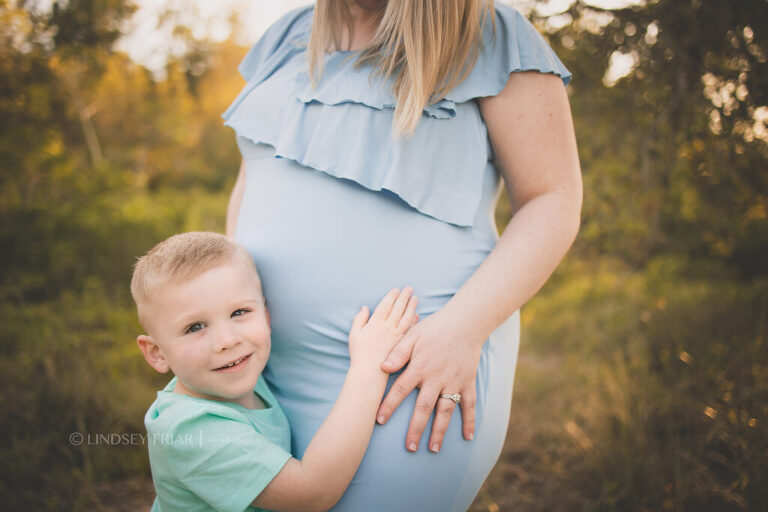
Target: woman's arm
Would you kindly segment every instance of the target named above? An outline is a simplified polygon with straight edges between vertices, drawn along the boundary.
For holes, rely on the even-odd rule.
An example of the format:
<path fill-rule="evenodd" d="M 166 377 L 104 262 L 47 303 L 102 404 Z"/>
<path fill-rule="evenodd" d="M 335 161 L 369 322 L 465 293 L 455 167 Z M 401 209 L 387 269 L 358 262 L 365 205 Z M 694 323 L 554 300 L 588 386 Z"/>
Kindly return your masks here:
<path fill-rule="evenodd" d="M 380 369 L 381 363 L 391 349 L 418 319 L 416 312 L 417 301 L 409 286 L 402 291 L 392 290 L 384 298 L 369 319 L 366 307 L 355 317 L 349 337 L 350 355 L 350 367 L 335 405 L 305 451 L 302 460 L 290 459 L 283 468 L 253 502 L 254 506 L 271 510 L 306 512 L 329 509 L 339 500 L 355 474 L 368 445 L 375 423 L 375 415 L 386 386 L 388 374 Z"/>
<path fill-rule="evenodd" d="M 244 159 L 240 167 L 239 172 L 228 203 L 226 219 L 226 235 L 231 238 L 234 238 L 237 218 L 242 200 L 245 187 L 246 176 Z"/>
<path fill-rule="evenodd" d="M 385 422 L 408 394 L 416 387 L 420 389 L 406 439 L 406 448 L 415 451 L 433 409 L 437 406 L 429 447 L 433 451 L 439 450 L 455 406 L 451 400 L 438 400 L 439 394 L 460 392 L 464 438 L 473 438 L 476 394 L 475 380 L 483 343 L 492 332 L 541 288 L 571 246 L 579 229 L 582 200 L 582 184 L 576 144 L 568 99 L 561 79 L 554 75 L 535 72 L 512 72 L 504 90 L 495 97 L 480 98 L 479 103 L 496 159 L 496 164 L 502 174 L 513 208 L 514 214 L 497 244 L 482 264 L 451 299 L 438 312 L 415 325 L 391 353 L 383 368 L 391 373 L 411 361 L 395 382 L 381 405 L 377 417 L 379 422 Z"/>

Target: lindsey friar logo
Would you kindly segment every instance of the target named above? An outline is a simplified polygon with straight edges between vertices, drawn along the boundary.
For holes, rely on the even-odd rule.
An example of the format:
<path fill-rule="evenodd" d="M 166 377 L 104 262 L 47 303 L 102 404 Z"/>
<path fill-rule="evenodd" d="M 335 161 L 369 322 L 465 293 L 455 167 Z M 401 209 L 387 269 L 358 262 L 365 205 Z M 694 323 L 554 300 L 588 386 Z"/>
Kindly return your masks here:
<path fill-rule="evenodd" d="M 128 446 L 145 445 L 149 443 L 171 445 L 202 446 L 203 442 L 203 434 L 201 430 L 198 435 L 192 434 L 147 434 L 110 432 L 106 433 L 78 432 L 72 432 L 68 438 L 70 445 L 75 446 Z"/>

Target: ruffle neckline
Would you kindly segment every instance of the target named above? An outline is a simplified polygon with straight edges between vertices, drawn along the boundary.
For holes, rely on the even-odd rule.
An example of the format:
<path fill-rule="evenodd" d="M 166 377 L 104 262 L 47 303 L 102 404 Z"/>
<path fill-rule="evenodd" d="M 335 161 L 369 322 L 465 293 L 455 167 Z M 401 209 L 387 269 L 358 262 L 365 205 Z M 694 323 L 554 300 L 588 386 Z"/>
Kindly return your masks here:
<path fill-rule="evenodd" d="M 234 128 L 238 135 L 254 143 L 272 145 L 276 157 L 292 159 L 302 165 L 338 178 L 351 179 L 371 191 L 390 190 L 417 211 L 441 221 L 463 227 L 472 227 L 481 202 L 485 170 L 491 157 L 486 132 L 475 98 L 498 94 L 504 88 L 510 72 L 536 69 L 541 72 L 558 74 L 567 85 L 571 75 L 534 27 L 514 9 L 503 4 L 496 7 L 496 41 L 489 23 L 484 29 L 484 46 L 470 75 L 437 103 L 426 107 L 414 134 L 409 137 L 392 138 L 391 131 L 395 105 L 390 83 L 371 75 L 371 66 L 355 67 L 356 52 L 341 51 L 326 55 L 324 75 L 313 89 L 306 65 L 306 48 L 313 11 L 312 5 L 292 11 L 275 23 L 245 57 L 239 68 L 249 82 L 223 116 L 226 125 Z"/>
<path fill-rule="evenodd" d="M 326 56 L 324 72 L 319 84 L 313 88 L 308 72 L 297 73 L 295 85 L 298 99 L 305 103 L 317 102 L 329 105 L 338 105 L 346 103 L 356 103 L 380 110 L 395 108 L 395 100 L 392 94 L 392 85 L 391 80 L 385 82 L 379 77 L 371 76 L 371 66 L 357 67 L 354 63 L 359 52 L 335 52 Z M 436 103 L 425 107 L 424 114 L 437 119 L 448 119 L 456 116 L 455 102 L 443 99 Z"/>

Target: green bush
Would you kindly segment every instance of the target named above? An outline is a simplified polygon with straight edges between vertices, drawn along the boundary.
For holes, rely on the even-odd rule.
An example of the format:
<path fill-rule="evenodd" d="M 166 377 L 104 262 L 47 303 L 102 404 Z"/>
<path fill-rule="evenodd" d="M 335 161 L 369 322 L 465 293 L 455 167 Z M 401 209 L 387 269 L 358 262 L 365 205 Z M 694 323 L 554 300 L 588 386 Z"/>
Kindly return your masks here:
<path fill-rule="evenodd" d="M 729 279 L 696 279 L 680 277 L 680 264 L 668 259 L 654 262 L 643 274 L 613 265 L 567 261 L 557 275 L 558 285 L 549 285 L 524 309 L 525 335 L 512 410 L 510 433 L 505 454 L 472 510 L 597 510 L 616 511 L 639 510 L 764 510 L 768 505 L 764 490 L 768 475 L 768 443 L 764 431 L 768 416 L 768 352 L 765 347 L 768 306 L 768 280 L 745 283 Z"/>

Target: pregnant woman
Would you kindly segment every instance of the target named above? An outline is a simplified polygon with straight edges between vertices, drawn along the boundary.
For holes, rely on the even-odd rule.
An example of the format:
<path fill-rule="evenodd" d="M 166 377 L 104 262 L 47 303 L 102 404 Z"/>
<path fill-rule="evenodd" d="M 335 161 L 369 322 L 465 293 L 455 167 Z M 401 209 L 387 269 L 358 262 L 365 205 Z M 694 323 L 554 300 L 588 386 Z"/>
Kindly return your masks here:
<path fill-rule="evenodd" d="M 236 133 L 243 161 L 228 210 L 228 232 L 251 252 L 260 271 L 272 321 L 272 353 L 264 374 L 291 422 L 293 455 L 299 458 L 334 403 L 349 364 L 347 341 L 351 320 L 362 305 L 372 306 L 391 287 L 414 286 L 421 318 L 392 352 L 382 368 L 392 373 L 370 446 L 350 487 L 334 511 L 466 511 L 500 454 L 507 429 L 519 340 L 519 308 L 543 285 L 573 242 L 580 222 L 581 176 L 565 87 L 571 75 L 530 23 L 511 7 L 482 0 L 318 0 L 316 4 L 291 11 L 272 25 L 239 66 L 247 84 L 223 116 Z M 502 187 L 509 195 L 515 214 L 499 239 L 492 215 Z"/>

